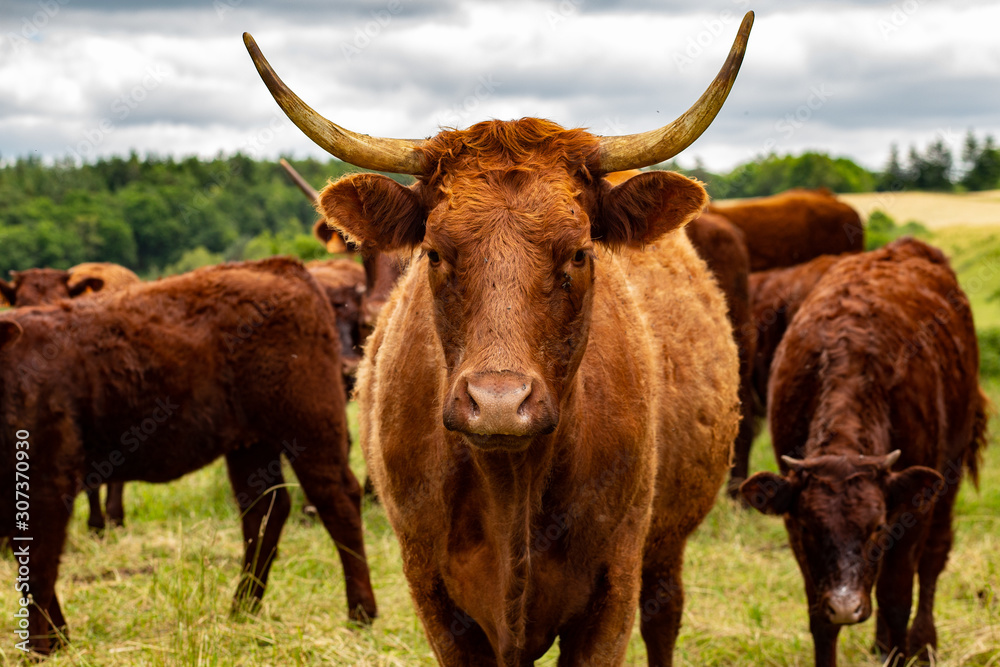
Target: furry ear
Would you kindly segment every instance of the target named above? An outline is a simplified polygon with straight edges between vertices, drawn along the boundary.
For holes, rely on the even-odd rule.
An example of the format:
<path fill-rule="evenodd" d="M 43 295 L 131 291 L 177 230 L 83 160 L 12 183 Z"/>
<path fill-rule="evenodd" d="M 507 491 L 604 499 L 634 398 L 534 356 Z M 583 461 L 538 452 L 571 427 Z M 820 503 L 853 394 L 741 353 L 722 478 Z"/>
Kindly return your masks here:
<path fill-rule="evenodd" d="M 664 171 L 652 171 L 639 174 L 614 187 L 605 182 L 605 188 L 602 192 L 598 219 L 592 226 L 592 236 L 595 240 L 614 246 L 626 245 L 636 247 L 651 243 L 664 234 L 685 224 L 701 212 L 708 200 L 708 195 L 700 184 L 677 173 Z"/>
<path fill-rule="evenodd" d="M 14 284 L 0 279 L 0 294 L 9 306 L 15 306 L 16 296 L 16 288 Z"/>
<path fill-rule="evenodd" d="M 921 466 L 911 466 L 897 473 L 890 474 L 887 483 L 886 505 L 889 514 L 908 506 L 917 511 L 925 511 L 928 505 L 945 491 L 945 480 L 939 472 L 930 468 Z"/>
<path fill-rule="evenodd" d="M 16 321 L 10 320 L 0 320 L 0 350 L 17 341 L 23 333 L 23 329 Z"/>
<path fill-rule="evenodd" d="M 758 472 L 743 482 L 740 487 L 740 493 L 748 504 L 764 514 L 781 515 L 789 512 L 796 495 L 797 488 L 788 478 L 781 475 L 769 472 Z"/>
<path fill-rule="evenodd" d="M 320 194 L 318 209 L 330 224 L 344 232 L 348 241 L 355 243 L 363 253 L 372 249 L 388 251 L 415 246 L 421 242 L 425 229 L 426 212 L 416 192 L 381 174 L 361 173 L 346 176 L 326 186 Z"/>
<path fill-rule="evenodd" d="M 92 276 L 83 278 L 75 282 L 71 285 L 67 282 L 67 287 L 70 297 L 74 298 L 86 293 L 88 288 L 93 292 L 97 292 L 103 289 L 105 282 L 102 278 Z"/>
<path fill-rule="evenodd" d="M 328 225 L 326 220 L 322 218 L 315 223 L 313 230 L 313 234 L 324 246 L 329 254 L 337 254 L 348 253 L 349 251 L 347 246 L 340 234 L 333 228 Z"/>

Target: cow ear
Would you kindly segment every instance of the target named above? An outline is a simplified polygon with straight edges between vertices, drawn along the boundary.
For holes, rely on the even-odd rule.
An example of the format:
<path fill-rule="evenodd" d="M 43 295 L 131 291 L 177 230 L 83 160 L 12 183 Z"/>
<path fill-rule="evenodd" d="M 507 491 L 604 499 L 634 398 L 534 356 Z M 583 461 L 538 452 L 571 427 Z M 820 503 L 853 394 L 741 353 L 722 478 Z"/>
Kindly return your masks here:
<path fill-rule="evenodd" d="M 318 208 L 328 222 L 345 233 L 348 241 L 355 243 L 363 252 L 373 249 L 388 251 L 416 246 L 422 241 L 424 235 L 426 212 L 417 195 L 414 191 L 385 176 L 378 174 L 363 173 L 348 175 L 326 186 L 320 194 Z"/>
<path fill-rule="evenodd" d="M 890 474 L 887 481 L 887 509 L 890 513 L 902 508 L 908 504 L 917 510 L 922 510 L 926 504 L 932 500 L 944 490 L 944 479 L 940 473 L 930 468 L 922 466 L 911 466 L 897 473 Z"/>
<path fill-rule="evenodd" d="M 94 292 L 98 292 L 104 287 L 105 281 L 98 277 L 89 276 L 76 281 L 71 285 L 67 283 L 67 287 L 70 297 L 74 298 L 86 293 L 88 288 Z"/>
<path fill-rule="evenodd" d="M 797 486 L 788 478 L 778 474 L 769 472 L 758 472 L 743 482 L 740 487 L 740 493 L 748 504 L 764 514 L 781 515 L 790 511 L 797 492 Z"/>
<path fill-rule="evenodd" d="M 0 350 L 17 341 L 23 333 L 23 329 L 16 321 L 8 320 L 0 320 Z"/>
<path fill-rule="evenodd" d="M 614 187 L 605 183 L 606 188 L 602 193 L 599 216 L 592 228 L 592 235 L 594 239 L 612 246 L 626 245 L 636 247 L 651 243 L 664 234 L 685 224 L 699 214 L 708 200 L 708 195 L 700 184 L 677 173 L 665 171 L 652 171 L 639 174 Z"/>
<path fill-rule="evenodd" d="M 322 218 L 316 222 L 313 228 L 313 234 L 325 247 L 328 253 L 335 254 L 347 253 L 349 251 L 345 243 L 337 230 L 327 224 L 326 220 Z"/>
<path fill-rule="evenodd" d="M 15 305 L 16 295 L 16 290 L 15 285 L 0 278 L 0 293 L 6 301 L 6 303 L 12 306 Z"/>

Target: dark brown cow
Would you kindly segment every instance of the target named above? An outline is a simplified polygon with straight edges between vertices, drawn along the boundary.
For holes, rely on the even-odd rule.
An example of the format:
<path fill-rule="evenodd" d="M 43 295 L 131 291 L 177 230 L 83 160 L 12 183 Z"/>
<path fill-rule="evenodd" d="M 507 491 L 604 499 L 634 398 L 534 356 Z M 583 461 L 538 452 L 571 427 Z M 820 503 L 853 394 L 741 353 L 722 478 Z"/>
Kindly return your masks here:
<path fill-rule="evenodd" d="M 710 205 L 708 211 L 722 215 L 746 233 L 752 272 L 799 264 L 823 254 L 838 254 L 863 251 L 864 245 L 864 230 L 859 216 L 853 208 L 837 199 L 831 191 L 825 188 L 814 189 L 794 189 L 769 197 L 763 197 L 722 205 Z"/>
<path fill-rule="evenodd" d="M 305 266 L 324 290 L 336 314 L 345 386 L 348 396 L 352 391 L 356 368 L 362 355 L 362 346 L 364 342 L 361 324 L 361 310 L 362 300 L 365 290 L 365 271 L 362 265 L 352 259 L 344 258 L 308 261 Z"/>
<path fill-rule="evenodd" d="M 524 665 L 540 658 L 558 637 L 562 664 L 621 664 L 638 604 L 650 664 L 669 665 L 681 618 L 683 591 L 680 573 L 686 539 L 711 508 L 725 476 L 739 419 L 738 361 L 722 294 L 680 227 L 699 214 L 707 198 L 700 185 L 672 172 L 648 172 L 613 187 L 601 174 L 660 162 L 689 144 L 714 118 L 738 70 L 753 15 L 747 15 L 728 62 L 708 93 L 680 121 L 642 135 L 603 138 L 538 119 L 481 122 L 464 131 L 445 131 L 426 141 L 387 140 L 351 133 L 318 116 L 278 80 L 249 36 L 244 38 L 262 77 L 291 119 L 331 153 L 362 167 L 415 174 L 419 180 L 409 188 L 379 174 L 354 174 L 326 187 L 320 196 L 324 216 L 361 247 L 390 251 L 421 248 L 387 304 L 361 361 L 357 389 L 362 445 L 380 497 L 400 542 L 404 568 L 419 615 L 437 659 L 445 665 Z"/>
<path fill-rule="evenodd" d="M 748 283 L 749 269 L 749 257 L 744 233 L 720 215 L 704 212 L 683 228 L 696 251 L 706 262 L 726 298 L 728 313 L 739 355 L 740 371 L 740 395 L 742 416 L 738 435 L 734 444 L 733 461 L 727 493 L 734 498 L 739 496 L 739 485 L 746 479 L 749 468 L 749 456 L 754 436 L 755 417 L 753 400 L 751 370 L 756 347 L 756 330 L 752 324 Z M 606 174 L 606 179 L 614 186 L 643 172 L 639 170 Z"/>
<path fill-rule="evenodd" d="M 101 291 L 112 291 L 141 281 L 134 272 L 117 264 L 102 262 L 91 262 L 77 265 L 66 271 L 54 269 L 31 269 L 20 272 L 12 272 L 14 283 L 10 284 L 0 280 L 0 289 L 13 305 L 26 306 L 49 304 L 65 298 L 73 298 Z M 106 508 L 108 517 L 116 526 L 124 525 L 123 484 L 114 483 L 107 486 Z M 88 525 L 97 531 L 105 529 L 105 519 L 100 500 L 100 488 L 86 488 L 90 510 Z"/>
<path fill-rule="evenodd" d="M 936 645 L 933 609 L 935 587 L 953 542 L 952 507 L 965 469 L 976 482 L 981 450 L 986 444 L 986 400 L 978 385 L 978 349 L 969 303 L 942 253 L 917 240 L 903 239 L 874 252 L 842 258 L 821 279 L 801 307 L 780 344 L 774 360 L 768 409 L 773 443 L 783 474 L 757 473 L 741 487 L 747 500 L 763 512 L 784 515 L 789 538 L 804 578 L 817 666 L 828 667 L 836 664 L 836 639 L 841 625 L 865 621 L 872 612 L 871 590 L 874 583 L 878 605 L 875 647 L 884 654 L 892 652 L 896 666 Z M 915 575 L 919 576 L 919 596 L 913 624 L 907 634 Z"/>
<path fill-rule="evenodd" d="M 282 258 L 260 262 L 226 265 L 126 288 L 101 299 L 78 299 L 47 306 L 16 309 L 0 314 L 0 476 L 0 515 L 5 536 L 29 538 L 31 568 L 26 589 L 42 612 L 29 608 L 30 646 L 43 654 L 55 647 L 54 631 L 66 626 L 54 588 L 74 496 L 81 485 L 136 480 L 167 482 L 225 456 L 241 515 L 245 545 L 244 571 L 233 606 L 255 608 L 264 590 L 282 526 L 289 512 L 289 496 L 282 486 L 281 455 L 285 455 L 335 543 L 342 559 L 350 617 L 361 621 L 375 617 L 376 607 L 364 554 L 360 514 L 360 488 L 347 464 L 346 427 L 334 315 L 319 287 L 300 263 Z M 17 461 L 30 460 L 30 524 L 15 533 L 15 452 Z"/>
<path fill-rule="evenodd" d="M 751 273 L 749 277 L 749 285 L 751 309 L 751 319 L 756 335 L 756 345 L 751 371 L 753 391 L 756 399 L 756 413 L 762 416 L 766 410 L 767 390 L 771 364 L 777 347 L 794 316 L 817 282 L 842 256 L 838 255 L 822 255 L 805 263 L 795 266 Z"/>
<path fill-rule="evenodd" d="M 38 305 L 52 303 L 58 300 L 76 297 L 91 291 L 99 291 L 103 286 L 103 278 L 89 278 L 76 282 L 71 289 L 69 285 L 70 273 L 63 270 L 47 268 L 38 268 L 21 271 L 11 271 L 12 283 L 0 279 L 0 290 L 9 305 L 17 307 Z"/>

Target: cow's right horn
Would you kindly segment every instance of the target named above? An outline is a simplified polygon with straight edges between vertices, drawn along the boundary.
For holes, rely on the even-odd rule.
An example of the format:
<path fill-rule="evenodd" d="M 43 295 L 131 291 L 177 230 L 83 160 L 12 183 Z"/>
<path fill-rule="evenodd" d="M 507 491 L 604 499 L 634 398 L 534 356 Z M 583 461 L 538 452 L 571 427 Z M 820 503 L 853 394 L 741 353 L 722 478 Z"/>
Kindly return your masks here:
<path fill-rule="evenodd" d="M 745 15 L 727 60 L 715 79 L 698 101 L 676 120 L 658 129 L 630 135 L 601 137 L 601 168 L 606 173 L 640 168 L 656 164 L 675 156 L 692 143 L 708 128 L 720 110 L 730 91 L 741 66 L 754 16 L 751 10 Z"/>
<path fill-rule="evenodd" d="M 419 140 L 391 139 L 359 134 L 343 128 L 323 117 L 305 103 L 281 81 L 262 54 L 251 35 L 245 32 L 243 36 L 246 47 L 262 79 L 276 101 L 285 113 L 312 141 L 341 160 L 363 168 L 394 173 L 417 174 L 422 173 L 420 154 L 415 149 L 423 142 Z"/>

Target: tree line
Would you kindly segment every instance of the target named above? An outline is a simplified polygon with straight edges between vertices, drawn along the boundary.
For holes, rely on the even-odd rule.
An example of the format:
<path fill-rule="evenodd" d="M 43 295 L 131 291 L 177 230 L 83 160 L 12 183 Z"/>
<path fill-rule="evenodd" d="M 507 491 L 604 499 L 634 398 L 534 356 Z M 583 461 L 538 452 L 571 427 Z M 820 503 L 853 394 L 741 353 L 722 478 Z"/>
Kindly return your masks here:
<path fill-rule="evenodd" d="M 309 232 L 317 216 L 311 204 L 292 184 L 277 162 L 253 159 L 241 154 L 207 159 L 132 155 L 111 157 L 80 165 L 67 158 L 48 165 L 36 157 L 19 158 L 0 167 L 0 272 L 43 266 L 66 268 L 85 261 L 108 261 L 125 265 L 147 278 L 180 272 L 210 263 L 259 258 L 275 254 L 293 254 L 308 260 L 326 254 Z M 771 195 L 795 187 L 826 187 L 836 192 L 868 192 L 874 190 L 978 190 L 1000 188 L 1000 153 L 992 136 L 980 139 L 969 132 L 958 165 L 943 141 L 933 142 L 922 152 L 911 146 L 905 162 L 894 145 L 884 172 L 872 172 L 846 158 L 811 151 L 798 156 L 770 154 L 740 165 L 726 174 L 712 173 L 699 164 L 688 170 L 671 161 L 656 168 L 674 169 L 704 182 L 713 199 Z M 296 169 L 316 187 L 357 168 L 336 160 L 292 160 Z M 411 177 L 389 175 L 407 183 Z"/>

